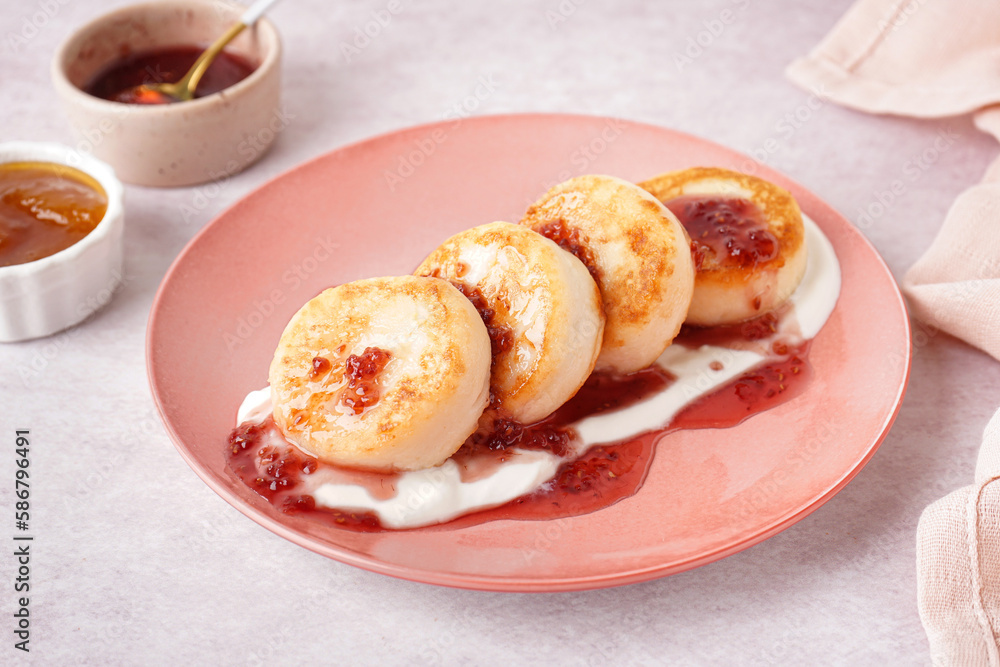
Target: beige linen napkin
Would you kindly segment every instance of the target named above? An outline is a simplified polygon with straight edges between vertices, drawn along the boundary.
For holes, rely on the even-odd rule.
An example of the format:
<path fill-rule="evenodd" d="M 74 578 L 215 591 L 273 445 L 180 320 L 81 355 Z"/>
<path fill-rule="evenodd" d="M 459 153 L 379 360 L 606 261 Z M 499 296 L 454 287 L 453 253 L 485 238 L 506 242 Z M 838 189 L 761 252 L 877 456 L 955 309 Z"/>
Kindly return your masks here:
<path fill-rule="evenodd" d="M 976 126 L 1000 140 L 1000 105 L 1000 79 L 1000 3 L 995 0 L 859 0 L 809 55 L 793 63 L 786 72 L 794 82 L 846 106 L 865 111 L 917 117 L 938 117 L 974 112 Z M 975 475 L 975 483 L 955 491 L 925 509 L 917 530 L 918 607 L 929 641 L 934 665 L 1000 665 L 1000 410 L 986 428 Z M 1000 359 L 1000 162 L 994 161 L 981 183 L 970 188 L 955 201 L 930 249 L 907 273 L 902 284 L 913 314 L 929 327 L 944 330 Z"/>
<path fill-rule="evenodd" d="M 1000 665 L 998 646 L 1000 627 L 1000 410 L 987 426 L 976 469 L 975 483 L 957 490 L 927 507 L 921 517 L 917 532 L 918 600 L 920 615 L 929 638 L 934 665 Z"/>

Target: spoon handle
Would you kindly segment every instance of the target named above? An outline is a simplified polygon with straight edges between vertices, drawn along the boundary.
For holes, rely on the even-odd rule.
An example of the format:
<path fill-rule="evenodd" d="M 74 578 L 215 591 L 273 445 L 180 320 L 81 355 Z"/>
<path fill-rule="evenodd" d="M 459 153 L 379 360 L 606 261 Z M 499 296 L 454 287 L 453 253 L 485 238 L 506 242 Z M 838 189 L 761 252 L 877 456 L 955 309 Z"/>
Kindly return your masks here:
<path fill-rule="evenodd" d="M 240 18 L 240 22 L 247 26 L 253 25 L 270 7 L 279 0 L 256 0 L 244 13 Z"/>
<path fill-rule="evenodd" d="M 268 8 L 279 0 L 257 0 L 244 12 L 238 23 L 234 24 L 231 28 L 211 45 L 198 59 L 186 75 L 177 85 L 186 87 L 192 96 L 198 84 L 211 63 L 224 48 L 231 41 L 246 27 L 254 24 Z"/>
<path fill-rule="evenodd" d="M 187 73 L 176 85 L 189 91 L 192 96 L 202 77 L 214 59 L 232 39 L 234 39 L 247 25 L 239 21 L 231 27 L 205 51 L 201 54 L 192 67 Z"/>

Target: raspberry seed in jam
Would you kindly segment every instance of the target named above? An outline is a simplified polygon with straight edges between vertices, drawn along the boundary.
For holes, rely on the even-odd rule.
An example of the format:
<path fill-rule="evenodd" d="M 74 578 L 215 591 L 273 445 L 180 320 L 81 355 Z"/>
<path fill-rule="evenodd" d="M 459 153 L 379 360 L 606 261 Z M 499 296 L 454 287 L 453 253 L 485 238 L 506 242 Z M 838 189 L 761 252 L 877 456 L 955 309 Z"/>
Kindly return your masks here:
<path fill-rule="evenodd" d="M 367 347 L 361 355 L 352 355 L 347 358 L 345 365 L 345 376 L 348 380 L 348 385 L 344 389 L 340 399 L 343 405 L 353 410 L 355 414 L 361 414 L 364 410 L 377 404 L 380 397 L 380 390 L 378 377 L 391 357 L 391 353 L 376 347 Z"/>
<path fill-rule="evenodd" d="M 714 265 L 747 268 L 769 261 L 777 257 L 779 250 L 777 240 L 769 230 L 762 212 L 754 203 L 744 198 L 695 195 L 687 195 L 665 202 L 667 208 L 676 215 L 691 237 L 693 253 L 697 269 Z"/>

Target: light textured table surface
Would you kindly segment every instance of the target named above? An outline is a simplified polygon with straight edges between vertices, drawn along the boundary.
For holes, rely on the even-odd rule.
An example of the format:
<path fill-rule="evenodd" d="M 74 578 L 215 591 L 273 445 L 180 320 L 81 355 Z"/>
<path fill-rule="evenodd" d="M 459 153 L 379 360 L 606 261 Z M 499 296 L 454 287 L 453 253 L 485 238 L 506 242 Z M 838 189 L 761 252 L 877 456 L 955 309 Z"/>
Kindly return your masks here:
<path fill-rule="evenodd" d="M 930 662 L 917 611 L 913 532 L 923 506 L 971 480 L 982 429 L 1000 401 L 1000 364 L 951 338 L 918 327 L 910 386 L 897 422 L 873 460 L 843 491 L 809 517 L 773 538 L 717 563 L 649 583 L 585 593 L 524 595 L 453 590 L 397 580 L 330 561 L 269 533 L 218 498 L 182 461 L 161 426 L 147 383 L 144 354 L 146 321 L 156 288 L 172 260 L 197 231 L 242 195 L 296 164 L 346 143 L 416 123 L 438 120 L 488 83 L 472 114 L 559 111 L 618 116 L 683 130 L 752 154 L 808 187 L 853 221 L 897 179 L 906 178 L 906 190 L 864 229 L 898 279 L 929 245 L 953 198 L 978 179 L 997 149 L 967 118 L 926 121 L 868 116 L 822 102 L 784 80 L 783 67 L 818 42 L 850 4 L 845 0 L 823 3 L 735 1 L 649 3 L 554 0 L 485 3 L 408 2 L 371 41 L 348 58 L 342 47 L 387 3 L 286 0 L 271 12 L 285 44 L 283 102 L 291 121 L 268 156 L 208 198 L 203 190 L 127 188 L 126 282 L 109 306 L 82 326 L 49 339 L 0 346 L 0 488 L 3 534 L 12 533 L 14 429 L 32 429 L 33 531 L 30 656 L 12 648 L 15 561 L 4 546 L 0 560 L 0 664 L 28 659 L 36 664 L 507 664 L 584 665 L 657 664 L 765 664 L 918 665 Z M 119 2 L 0 0 L 0 139 L 74 141 L 48 78 L 49 63 L 56 46 L 72 29 Z M 941 132 L 951 139 L 946 151 L 929 151 Z"/>

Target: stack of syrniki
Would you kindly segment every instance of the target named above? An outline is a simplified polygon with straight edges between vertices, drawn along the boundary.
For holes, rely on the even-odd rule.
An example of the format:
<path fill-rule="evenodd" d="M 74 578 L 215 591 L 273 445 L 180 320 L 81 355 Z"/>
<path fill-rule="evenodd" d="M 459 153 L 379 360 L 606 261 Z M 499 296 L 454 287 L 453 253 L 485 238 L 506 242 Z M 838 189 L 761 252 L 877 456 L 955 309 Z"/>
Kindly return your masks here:
<path fill-rule="evenodd" d="M 528 424 L 545 418 L 573 396 L 594 370 L 626 374 L 650 366 L 674 339 L 682 324 L 711 325 L 742 321 L 781 306 L 800 282 L 806 261 L 801 215 L 791 195 L 766 181 L 719 169 L 691 169 L 662 175 L 638 186 L 611 176 L 584 175 L 555 186 L 530 207 L 519 224 L 493 222 L 454 235 L 431 253 L 411 276 L 362 280 L 324 291 L 295 314 L 282 335 L 269 372 L 275 422 L 289 440 L 327 463 L 383 471 L 418 469 L 438 465 L 455 453 L 475 430 L 487 405 L 505 418 Z"/>

